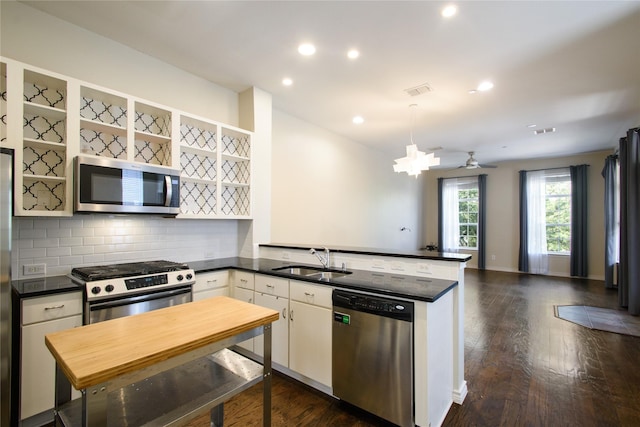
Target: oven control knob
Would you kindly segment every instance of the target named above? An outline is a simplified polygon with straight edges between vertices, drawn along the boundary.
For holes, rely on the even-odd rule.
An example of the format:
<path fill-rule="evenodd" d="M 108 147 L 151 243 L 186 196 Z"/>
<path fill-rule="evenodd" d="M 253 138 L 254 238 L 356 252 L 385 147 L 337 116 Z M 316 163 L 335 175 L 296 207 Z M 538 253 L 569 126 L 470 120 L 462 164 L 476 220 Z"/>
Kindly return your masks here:
<path fill-rule="evenodd" d="M 114 286 L 110 284 L 105 287 L 106 292 L 112 292 L 114 290 Z"/>
<path fill-rule="evenodd" d="M 192 274 L 188 273 L 186 276 L 187 280 L 191 280 L 193 278 Z"/>
<path fill-rule="evenodd" d="M 185 278 L 181 275 L 179 275 L 175 278 L 179 281 L 181 281 Z"/>
<path fill-rule="evenodd" d="M 97 286 L 96 286 L 92 288 L 91 291 L 94 294 L 99 294 L 101 290 L 101 288 Z"/>

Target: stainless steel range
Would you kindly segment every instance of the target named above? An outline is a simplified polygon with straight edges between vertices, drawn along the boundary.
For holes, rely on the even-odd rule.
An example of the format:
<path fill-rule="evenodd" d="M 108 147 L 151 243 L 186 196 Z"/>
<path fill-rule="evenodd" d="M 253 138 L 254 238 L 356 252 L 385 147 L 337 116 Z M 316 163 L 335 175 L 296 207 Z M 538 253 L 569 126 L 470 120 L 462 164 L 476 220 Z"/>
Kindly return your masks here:
<path fill-rule="evenodd" d="M 72 280 L 86 288 L 86 294 L 84 317 L 84 324 L 90 324 L 144 312 L 192 301 L 192 286 L 195 282 L 195 273 L 187 264 L 168 261 L 148 261 L 76 268 L 73 269 L 70 276 Z"/>

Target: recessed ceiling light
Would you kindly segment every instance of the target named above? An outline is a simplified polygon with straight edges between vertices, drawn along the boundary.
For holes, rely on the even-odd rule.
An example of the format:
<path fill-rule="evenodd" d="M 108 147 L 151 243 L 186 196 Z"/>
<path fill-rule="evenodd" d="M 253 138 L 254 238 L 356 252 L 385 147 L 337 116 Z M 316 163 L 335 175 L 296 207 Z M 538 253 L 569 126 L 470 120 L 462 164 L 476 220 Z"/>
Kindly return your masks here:
<path fill-rule="evenodd" d="M 491 82 L 489 81 L 485 81 L 481 83 L 480 84 L 477 88 L 478 91 L 487 91 L 493 88 L 494 86 L 495 85 Z"/>
<path fill-rule="evenodd" d="M 360 54 L 358 50 L 354 49 L 352 49 L 348 51 L 347 55 L 349 59 L 354 59 L 358 58 Z"/>
<path fill-rule="evenodd" d="M 527 125 L 527 128 L 534 128 L 538 125 L 534 124 L 531 124 Z"/>
<path fill-rule="evenodd" d="M 285 77 L 284 79 L 283 77 L 282 84 L 285 86 L 291 86 L 293 84 L 293 80 L 291 78 Z"/>
<path fill-rule="evenodd" d="M 352 120 L 354 124 L 362 124 L 364 122 L 364 118 L 361 116 L 355 116 Z"/>
<path fill-rule="evenodd" d="M 478 91 L 474 89 L 470 90 L 467 92 L 470 94 L 476 94 Z"/>
<path fill-rule="evenodd" d="M 448 18 L 452 17 L 453 16 L 457 13 L 457 7 L 454 5 L 449 5 L 442 9 L 441 14 L 443 17 Z"/>
<path fill-rule="evenodd" d="M 301 55 L 308 56 L 313 55 L 316 51 L 316 49 L 314 45 L 309 43 L 305 43 L 300 45 L 299 44 L 298 51 Z"/>

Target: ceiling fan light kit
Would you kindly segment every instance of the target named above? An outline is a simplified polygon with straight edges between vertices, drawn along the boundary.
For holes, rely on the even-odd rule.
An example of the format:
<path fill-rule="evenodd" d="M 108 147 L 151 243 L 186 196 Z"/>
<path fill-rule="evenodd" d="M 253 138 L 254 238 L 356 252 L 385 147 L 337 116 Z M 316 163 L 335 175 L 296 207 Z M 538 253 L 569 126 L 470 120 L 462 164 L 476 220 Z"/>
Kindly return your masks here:
<path fill-rule="evenodd" d="M 486 164 L 480 164 L 474 157 L 475 152 L 471 151 L 469 153 L 468 151 L 469 157 L 467 160 L 465 165 L 458 167 L 461 168 L 469 169 L 488 168 L 495 168 L 498 166 Z"/>

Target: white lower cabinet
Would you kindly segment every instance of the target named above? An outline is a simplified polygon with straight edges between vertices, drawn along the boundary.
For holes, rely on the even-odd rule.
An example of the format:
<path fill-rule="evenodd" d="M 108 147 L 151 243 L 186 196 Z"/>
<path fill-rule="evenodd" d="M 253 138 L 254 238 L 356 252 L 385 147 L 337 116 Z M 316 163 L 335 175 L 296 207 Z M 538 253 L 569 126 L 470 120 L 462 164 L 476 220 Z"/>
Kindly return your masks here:
<path fill-rule="evenodd" d="M 229 273 L 227 269 L 222 271 L 199 273 L 196 274 L 196 282 L 192 288 L 192 300 L 197 301 L 216 296 L 230 296 L 229 287 Z"/>
<path fill-rule="evenodd" d="M 55 361 L 45 344 L 45 335 L 51 333 L 76 327 L 82 326 L 82 294 L 76 292 L 24 299 L 22 303 L 21 344 L 20 418 L 23 420 L 40 413 L 54 408 L 55 400 Z M 80 397 L 80 393 L 73 389 L 73 398 Z"/>
<path fill-rule="evenodd" d="M 279 319 L 272 324 L 272 362 L 301 375 L 321 385 L 332 388 L 332 288 L 324 285 L 320 286 L 309 283 L 260 274 L 248 276 L 248 272 L 232 271 L 229 278 L 232 283 L 232 294 L 234 298 L 276 310 L 280 313 Z M 240 346 L 260 356 L 263 356 L 263 337 L 259 336 L 251 340 L 243 342 Z"/>
<path fill-rule="evenodd" d="M 272 361 L 281 365 L 287 367 L 289 362 L 289 326 L 288 322 L 289 300 L 289 280 L 271 276 L 259 275 L 255 275 L 255 303 L 260 306 L 273 309 L 280 313 L 279 319 L 272 323 Z M 254 348 L 256 354 L 263 356 L 264 343 L 264 339 L 262 335 L 255 337 Z"/>
<path fill-rule="evenodd" d="M 289 369 L 331 388 L 332 384 L 332 302 L 331 298 L 332 288 L 327 286 L 317 286 L 302 282 L 291 281 L 290 282 L 290 295 L 289 362 Z"/>
<path fill-rule="evenodd" d="M 254 288 L 254 275 L 255 274 L 236 270 L 232 270 L 229 277 L 231 285 L 231 294 L 232 298 L 251 303 L 255 303 Z M 236 345 L 252 352 L 254 351 L 254 338 L 251 338 Z"/>

